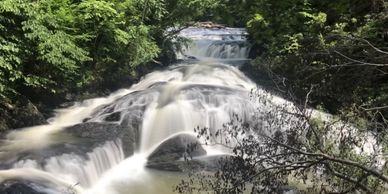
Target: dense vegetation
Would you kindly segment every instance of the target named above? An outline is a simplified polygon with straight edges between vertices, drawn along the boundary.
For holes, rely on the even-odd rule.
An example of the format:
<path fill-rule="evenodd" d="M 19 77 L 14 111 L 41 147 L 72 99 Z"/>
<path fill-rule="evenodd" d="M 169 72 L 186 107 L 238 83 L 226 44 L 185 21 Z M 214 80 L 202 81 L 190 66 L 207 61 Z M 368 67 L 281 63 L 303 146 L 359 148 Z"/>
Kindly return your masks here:
<path fill-rule="evenodd" d="M 102 90 L 123 80 L 135 79 L 149 64 L 172 60 L 174 56 L 173 48 L 178 46 L 172 40 L 180 29 L 197 20 L 210 20 L 232 26 L 244 27 L 248 29 L 253 47 L 251 56 L 256 59 L 252 62 L 253 73 L 272 80 L 277 91 L 294 102 L 297 106 L 285 107 L 275 107 L 262 115 L 281 132 L 272 134 L 263 133 L 256 139 L 250 136 L 239 140 L 241 146 L 233 147 L 236 157 L 223 163 L 219 172 L 211 176 L 198 176 L 200 189 L 184 181 L 179 191 L 211 190 L 217 193 L 238 193 L 250 186 L 254 192 L 276 192 L 276 186 L 292 185 L 289 177 L 294 177 L 314 193 L 374 193 L 383 192 L 388 182 L 386 164 L 378 164 L 386 159 L 387 142 L 388 90 L 388 3 L 384 0 L 278 0 L 61 0 L 2 0 L 0 6 L 0 128 L 7 112 L 14 109 L 24 99 L 40 102 L 59 97 L 63 99 L 66 94 L 89 90 Z M 223 133 L 230 133 L 232 139 L 243 134 L 258 132 L 257 126 L 242 125 L 238 117 L 235 122 L 226 124 Z M 336 117 L 327 119 L 316 118 L 309 110 L 310 106 L 334 113 Z M 363 150 L 355 152 L 355 147 L 360 147 L 369 141 L 365 134 L 373 137 L 377 146 L 373 152 Z M 287 122 L 294 123 L 285 134 L 281 130 Z M 349 133 L 349 123 L 356 128 Z M 286 116 L 292 108 L 293 117 Z"/>
<path fill-rule="evenodd" d="M 320 89 L 312 94 L 312 104 L 320 105 L 332 112 L 337 112 L 341 109 L 352 106 L 354 103 L 366 109 L 374 107 L 382 107 L 387 100 L 387 85 L 388 81 L 387 70 L 388 57 L 386 52 L 388 45 L 388 13 L 387 2 L 383 0 L 353 1 L 342 0 L 338 1 L 290 0 L 276 2 L 263 0 L 255 1 L 227 1 L 221 8 L 227 10 L 231 17 L 225 17 L 229 23 L 246 26 L 256 47 L 255 56 L 259 56 L 255 63 L 259 70 L 270 70 L 274 73 L 286 78 L 285 84 L 292 86 L 299 97 L 307 93 L 312 85 Z"/>
<path fill-rule="evenodd" d="M 387 178 L 386 157 L 388 123 L 386 119 L 388 115 L 388 28 L 388 2 L 381 0 L 353 1 L 341 0 L 336 1 L 296 0 L 273 1 L 269 0 L 255 0 L 250 1 L 232 0 L 221 1 L 211 15 L 213 20 L 231 25 L 246 27 L 250 33 L 250 38 L 254 45 L 252 56 L 256 59 L 251 63 L 257 75 L 274 82 L 273 88 L 283 96 L 293 101 L 295 105 L 273 105 L 264 94 L 254 94 L 266 105 L 272 107 L 267 111 L 261 110 L 261 117 L 265 123 L 253 126 L 240 119 L 227 124 L 219 132 L 208 133 L 207 129 L 199 130 L 199 135 L 209 137 L 210 143 L 223 144 L 227 147 L 231 147 L 236 157 L 221 162 L 219 170 L 214 174 L 192 174 L 191 179 L 183 182 L 177 188 L 179 192 L 210 191 L 217 193 L 240 193 L 245 190 L 254 193 L 277 193 L 281 187 L 290 186 L 308 193 L 386 193 Z M 318 116 L 309 110 L 309 106 L 333 113 L 335 117 Z M 230 134 L 220 139 L 216 134 Z"/>
<path fill-rule="evenodd" d="M 0 4 L 0 115 L 0 128 L 21 127 L 17 125 L 3 126 L 8 112 L 15 112 L 9 117 L 17 117 L 22 111 L 14 111 L 15 107 L 24 106 L 30 100 L 37 103 L 54 104 L 63 101 L 68 93 L 81 93 L 87 91 L 101 91 L 125 81 L 128 84 L 139 76 L 150 63 L 158 63 L 159 59 L 164 61 L 173 59 L 173 39 L 176 33 L 172 30 L 167 30 L 173 27 L 177 29 L 186 26 L 198 16 L 202 14 L 206 7 L 212 5 L 212 1 L 166 0 L 47 0 L 38 1 L 22 0 L 2 0 Z"/>

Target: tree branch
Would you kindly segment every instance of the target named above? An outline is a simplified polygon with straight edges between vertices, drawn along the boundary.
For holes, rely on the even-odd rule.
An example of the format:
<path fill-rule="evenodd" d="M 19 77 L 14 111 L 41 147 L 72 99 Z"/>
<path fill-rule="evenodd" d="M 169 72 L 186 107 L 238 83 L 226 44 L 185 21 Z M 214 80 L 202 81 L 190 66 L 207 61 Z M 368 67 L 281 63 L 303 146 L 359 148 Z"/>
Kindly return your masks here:
<path fill-rule="evenodd" d="M 357 60 L 349 57 L 343 54 L 338 51 L 334 50 L 334 54 L 335 53 L 357 64 L 349 65 L 334 65 L 331 67 L 339 67 L 356 66 L 372 66 L 383 67 L 387 67 L 388 65 L 388 64 L 384 64 L 370 63 Z"/>
<path fill-rule="evenodd" d="M 283 143 L 277 140 L 265 135 L 261 135 L 275 142 L 279 145 L 286 148 L 296 151 L 303 155 L 323 158 L 330 161 L 348 165 L 359 168 L 360 169 L 371 174 L 372 175 L 387 183 L 388 183 L 388 177 L 381 173 L 376 171 L 376 170 L 366 167 L 356 162 L 349 160 L 344 159 L 340 159 L 321 153 L 311 153 L 303 151 Z"/>

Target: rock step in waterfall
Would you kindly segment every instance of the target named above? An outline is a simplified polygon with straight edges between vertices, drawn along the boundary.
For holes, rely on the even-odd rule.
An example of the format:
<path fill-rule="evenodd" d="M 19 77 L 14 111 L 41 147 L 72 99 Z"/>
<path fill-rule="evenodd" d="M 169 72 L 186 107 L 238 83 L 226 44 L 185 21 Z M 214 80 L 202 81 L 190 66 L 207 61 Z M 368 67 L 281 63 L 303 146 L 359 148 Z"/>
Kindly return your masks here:
<path fill-rule="evenodd" d="M 243 28 L 225 28 L 219 29 L 209 28 L 199 28 L 191 27 L 181 32 L 182 36 L 189 38 L 191 41 L 188 47 L 184 48 L 182 52 L 178 53 L 178 58 L 185 59 L 193 59 L 209 61 L 224 61 L 243 60 L 247 60 L 248 55 L 250 50 L 250 45 L 247 41 L 247 31 Z"/>
<path fill-rule="evenodd" d="M 97 194 L 172 193 L 172 187 L 182 176 L 169 171 L 180 171 L 182 159 L 186 153 L 186 145 L 194 143 L 198 145 L 192 154 L 196 157 L 193 164 L 200 168 L 215 168 L 214 163 L 217 159 L 217 155 L 223 151 L 202 145 L 193 133 L 195 127 L 205 127 L 212 131 L 219 129 L 236 114 L 247 121 L 251 121 L 257 107 L 249 98 L 250 90 L 256 87 L 236 66 L 227 65 L 226 61 L 247 60 L 249 45 L 246 40 L 246 33 L 244 29 L 226 28 L 216 30 L 191 27 L 182 31 L 181 35 L 193 40 L 192 44 L 181 53 L 180 57 L 186 61 L 161 71 L 156 71 L 147 75 L 137 84 L 128 89 L 118 91 L 105 98 L 92 99 L 58 111 L 56 116 L 46 125 L 27 128 L 11 132 L 2 139 L 0 149 L 0 192 L 43 193 L 84 193 Z M 154 183 L 152 188 L 146 187 L 150 181 Z M 166 170 L 160 173 L 152 169 Z"/>

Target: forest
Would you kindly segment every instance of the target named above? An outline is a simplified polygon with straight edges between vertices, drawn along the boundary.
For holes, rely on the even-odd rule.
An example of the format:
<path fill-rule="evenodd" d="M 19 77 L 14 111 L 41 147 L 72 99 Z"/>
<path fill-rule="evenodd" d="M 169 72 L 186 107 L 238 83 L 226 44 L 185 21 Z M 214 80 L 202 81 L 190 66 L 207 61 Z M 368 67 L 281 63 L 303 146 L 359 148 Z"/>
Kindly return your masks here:
<path fill-rule="evenodd" d="M 388 135 L 388 0 L 284 0 L 280 1 L 268 0 L 1 0 L 0 8 L 0 132 L 32 125 L 44 124 L 46 118 L 52 116 L 51 110 L 67 103 L 107 94 L 120 88 L 130 86 L 147 73 L 164 68 L 177 61 L 176 54 L 188 41 L 178 36 L 180 31 L 199 22 L 209 21 L 226 26 L 246 28 L 251 46 L 249 56 L 252 60 L 242 68 L 250 78 L 263 87 L 295 103 L 293 107 L 302 121 L 290 129 L 287 135 L 278 134 L 273 137 L 262 134 L 259 142 L 249 137 L 233 150 L 238 157 L 226 162 L 216 175 L 203 179 L 203 174 L 193 174 L 190 180 L 184 181 L 177 187 L 177 191 L 187 193 L 209 189 L 217 193 L 240 193 L 249 188 L 254 193 L 274 193 L 277 186 L 297 184 L 284 177 L 292 176 L 299 180 L 310 181 L 316 190 L 308 190 L 312 193 L 385 193 L 388 182 L 387 163 L 378 164 L 381 158 L 387 160 Z M 364 155 L 354 151 L 353 146 L 363 145 L 367 140 L 360 137 L 369 133 L 380 147 L 379 154 Z M 334 134 L 332 127 L 339 120 L 351 123 L 358 129 L 342 136 L 339 142 L 330 142 L 330 134 Z M 236 120 L 225 125 L 221 131 L 237 136 L 253 129 L 243 124 L 233 127 L 241 119 L 236 116 Z M 333 114 L 333 123 L 312 117 L 309 108 Z M 200 187 L 192 187 L 191 183 L 199 180 Z M 213 136 L 201 130 L 199 136 Z M 277 117 L 268 112 L 269 119 Z M 293 122 L 286 116 L 282 116 L 286 121 Z M 319 174 L 319 180 L 311 174 Z"/>

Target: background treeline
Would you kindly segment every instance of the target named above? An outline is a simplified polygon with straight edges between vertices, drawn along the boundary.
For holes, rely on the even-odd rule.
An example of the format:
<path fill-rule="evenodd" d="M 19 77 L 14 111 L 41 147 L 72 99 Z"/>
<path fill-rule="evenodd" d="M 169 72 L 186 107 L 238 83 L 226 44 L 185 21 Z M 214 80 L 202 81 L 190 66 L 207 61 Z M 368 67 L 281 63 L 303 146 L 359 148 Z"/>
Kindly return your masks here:
<path fill-rule="evenodd" d="M 121 83 L 131 84 L 131 82 L 160 61 L 164 62 L 173 59 L 175 45 L 172 41 L 176 34 L 171 28 L 179 29 L 201 15 L 206 8 L 214 4 L 210 1 L 170 0 L 41 0 L 37 1 L 25 0 L 1 0 L 0 5 L 0 128 L 13 128 L 36 123 L 29 123 L 23 124 L 22 120 L 43 120 L 27 116 L 38 112 L 30 100 L 35 104 L 50 105 L 56 105 L 71 94 L 83 93 L 89 91 L 96 93 L 105 89 L 118 87 Z M 28 117 L 17 119 L 12 123 L 8 122 L 24 114 Z M 73 96 L 67 100 L 74 100 Z"/>

